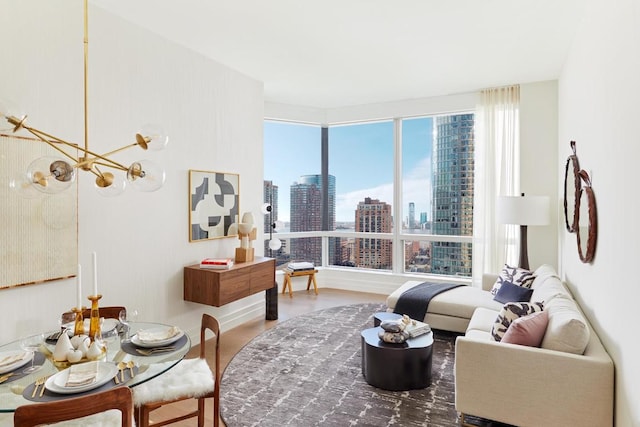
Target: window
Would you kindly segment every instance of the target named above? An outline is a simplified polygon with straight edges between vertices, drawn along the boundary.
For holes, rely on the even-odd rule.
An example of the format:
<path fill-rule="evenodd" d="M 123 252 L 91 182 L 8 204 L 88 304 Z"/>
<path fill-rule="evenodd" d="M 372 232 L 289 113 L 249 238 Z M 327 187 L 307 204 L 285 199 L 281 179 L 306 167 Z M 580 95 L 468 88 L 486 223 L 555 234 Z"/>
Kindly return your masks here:
<path fill-rule="evenodd" d="M 288 260 L 307 260 L 317 264 L 388 270 L 403 272 L 471 276 L 471 241 L 473 221 L 473 138 L 474 114 L 461 114 L 399 119 L 328 127 L 325 131 L 327 141 L 323 151 L 321 127 L 265 121 L 265 201 L 268 193 L 277 195 L 274 202 L 277 219 L 285 222 L 284 233 L 307 233 L 303 235 L 290 234 L 277 255 L 279 264 Z M 401 182 L 394 182 L 395 152 L 400 153 Z M 403 266 L 393 266 L 394 250 L 400 250 L 404 260 Z M 285 168 L 279 167 L 281 158 L 293 154 L 296 159 Z M 401 190 L 401 206 L 394 206 L 394 192 Z M 400 126 L 399 140 L 395 141 L 395 126 Z M 322 177 L 323 161 L 328 174 Z M 395 145 L 401 145 L 402 149 L 396 152 Z M 322 152 L 328 153 L 324 160 L 321 156 Z"/>

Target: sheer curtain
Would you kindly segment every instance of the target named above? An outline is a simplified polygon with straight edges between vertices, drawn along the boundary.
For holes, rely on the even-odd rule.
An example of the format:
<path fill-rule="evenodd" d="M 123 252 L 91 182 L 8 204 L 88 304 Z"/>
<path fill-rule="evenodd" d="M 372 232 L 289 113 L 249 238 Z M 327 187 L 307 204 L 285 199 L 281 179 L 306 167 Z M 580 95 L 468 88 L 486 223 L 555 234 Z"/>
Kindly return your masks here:
<path fill-rule="evenodd" d="M 483 272 L 499 272 L 505 262 L 517 259 L 517 247 L 514 243 L 516 238 L 516 227 L 496 223 L 496 200 L 499 195 L 517 195 L 520 188 L 519 106 L 520 94 L 519 85 L 495 88 L 482 90 L 476 110 L 475 141 L 474 219 L 473 232 L 473 286 L 481 286 Z"/>

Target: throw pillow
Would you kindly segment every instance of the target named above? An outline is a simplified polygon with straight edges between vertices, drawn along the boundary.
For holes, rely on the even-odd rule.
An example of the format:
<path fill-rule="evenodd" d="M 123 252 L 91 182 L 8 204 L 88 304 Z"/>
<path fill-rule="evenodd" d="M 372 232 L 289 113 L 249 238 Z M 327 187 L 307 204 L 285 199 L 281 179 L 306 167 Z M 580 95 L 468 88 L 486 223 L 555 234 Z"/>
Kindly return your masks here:
<path fill-rule="evenodd" d="M 495 296 L 500 288 L 503 282 L 509 282 L 519 286 L 523 286 L 527 288 L 530 288 L 536 276 L 531 271 L 516 267 L 511 267 L 506 264 L 499 274 L 497 279 L 490 292 Z"/>
<path fill-rule="evenodd" d="M 529 302 L 534 289 L 532 289 L 522 286 L 518 286 L 510 282 L 504 281 L 501 285 L 494 298 L 494 300 L 502 303 L 513 302 Z"/>
<path fill-rule="evenodd" d="M 543 304 L 539 302 L 534 303 L 520 302 L 509 302 L 504 305 L 501 311 L 496 319 L 492 328 L 491 334 L 495 341 L 501 341 L 509 326 L 515 319 L 543 310 Z"/>
<path fill-rule="evenodd" d="M 508 328 L 501 341 L 503 343 L 509 343 L 535 347 L 539 347 L 545 334 L 548 322 L 548 312 L 543 310 L 514 320 Z"/>

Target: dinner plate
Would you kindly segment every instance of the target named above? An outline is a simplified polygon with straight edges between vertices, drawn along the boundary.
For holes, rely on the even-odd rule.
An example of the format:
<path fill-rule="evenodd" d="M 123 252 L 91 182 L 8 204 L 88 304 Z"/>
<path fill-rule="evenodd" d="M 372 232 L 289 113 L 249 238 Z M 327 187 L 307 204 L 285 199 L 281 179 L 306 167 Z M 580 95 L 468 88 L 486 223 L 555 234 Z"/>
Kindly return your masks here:
<path fill-rule="evenodd" d="M 116 319 L 110 318 L 104 318 L 101 328 L 102 332 L 110 331 L 114 329 L 118 326 L 120 322 Z M 84 327 L 84 332 L 87 336 L 89 334 L 90 326 L 90 319 L 84 319 L 83 325 Z M 65 327 L 71 332 L 71 335 L 73 335 L 75 324 L 74 322 L 70 322 L 63 325 Z"/>
<path fill-rule="evenodd" d="M 10 364 L 6 365 L 0 367 L 0 375 L 14 370 L 27 364 L 33 358 L 34 354 L 32 351 L 14 350 L 15 351 L 0 352 L 0 361 L 8 357 L 13 357 L 22 354 L 21 358 Z"/>
<path fill-rule="evenodd" d="M 150 348 L 154 347 L 165 346 L 175 342 L 183 336 L 184 333 L 181 329 L 177 334 L 169 338 L 163 340 L 145 341 L 140 339 L 137 333 L 131 337 L 131 342 L 135 345 L 139 347 Z M 147 331 L 152 332 L 161 332 L 171 328 L 169 327 L 164 327 L 158 328 L 147 329 Z"/>
<path fill-rule="evenodd" d="M 46 389 L 59 394 L 73 394 L 91 390 L 100 387 L 113 379 L 118 372 L 118 368 L 115 364 L 108 362 L 98 362 L 98 371 L 95 382 L 80 386 L 69 387 L 65 386 L 70 372 L 70 368 L 68 368 L 55 374 L 48 378 L 45 384 Z"/>

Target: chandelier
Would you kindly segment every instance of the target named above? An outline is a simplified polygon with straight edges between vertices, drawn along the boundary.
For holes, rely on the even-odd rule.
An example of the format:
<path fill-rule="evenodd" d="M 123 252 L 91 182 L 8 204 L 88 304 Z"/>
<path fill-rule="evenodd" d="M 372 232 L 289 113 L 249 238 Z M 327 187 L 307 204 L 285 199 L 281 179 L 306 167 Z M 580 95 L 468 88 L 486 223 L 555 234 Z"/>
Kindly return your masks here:
<path fill-rule="evenodd" d="M 29 165 L 25 174 L 11 181 L 11 186 L 19 192 L 28 192 L 31 187 L 43 193 L 54 194 L 69 188 L 76 178 L 78 169 L 95 175 L 95 187 L 102 196 L 114 196 L 122 193 L 128 184 L 140 191 L 156 191 L 164 184 L 165 172 L 161 167 L 149 160 L 138 160 L 127 166 L 110 158 L 115 154 L 126 149 L 138 146 L 143 149 L 161 150 L 168 144 L 168 137 L 160 127 L 155 125 L 144 125 L 135 136 L 135 141 L 106 153 L 100 154 L 89 149 L 88 126 L 88 0 L 84 1 L 84 146 L 64 140 L 29 125 L 26 121 L 26 115 L 16 113 L 8 103 L 0 102 L 0 119 L 4 118 L 12 127 L 12 132 L 26 131 L 39 140 L 54 149 L 61 156 L 51 157 L 43 157 L 36 159 Z M 118 175 L 113 173 L 120 171 Z"/>

